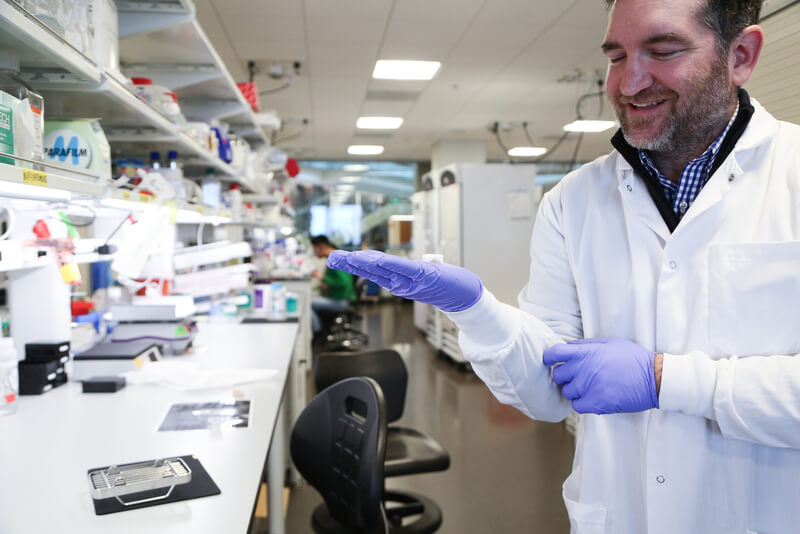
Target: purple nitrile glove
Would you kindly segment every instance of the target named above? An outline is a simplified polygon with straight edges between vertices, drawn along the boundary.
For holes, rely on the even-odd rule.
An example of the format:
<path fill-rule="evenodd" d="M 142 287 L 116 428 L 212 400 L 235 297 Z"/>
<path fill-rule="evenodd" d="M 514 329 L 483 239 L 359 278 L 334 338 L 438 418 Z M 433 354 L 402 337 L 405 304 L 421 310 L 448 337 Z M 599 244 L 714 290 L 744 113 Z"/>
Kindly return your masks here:
<path fill-rule="evenodd" d="M 387 289 L 395 295 L 429 304 L 447 312 L 461 311 L 471 307 L 479 300 L 483 292 L 483 287 L 480 280 L 474 273 L 457 266 L 410 260 L 372 250 L 349 252 L 332 251 L 326 263 L 332 269 L 346 271 L 374 282 Z"/>
<path fill-rule="evenodd" d="M 655 353 L 627 340 L 618 338 L 601 338 L 580 340 L 552 346 L 544 351 L 543 361 L 546 366 L 555 366 L 552 370 L 554 380 L 562 386 L 562 395 L 572 402 L 574 410 L 580 413 L 606 414 L 639 412 L 659 407 L 654 370 Z"/>

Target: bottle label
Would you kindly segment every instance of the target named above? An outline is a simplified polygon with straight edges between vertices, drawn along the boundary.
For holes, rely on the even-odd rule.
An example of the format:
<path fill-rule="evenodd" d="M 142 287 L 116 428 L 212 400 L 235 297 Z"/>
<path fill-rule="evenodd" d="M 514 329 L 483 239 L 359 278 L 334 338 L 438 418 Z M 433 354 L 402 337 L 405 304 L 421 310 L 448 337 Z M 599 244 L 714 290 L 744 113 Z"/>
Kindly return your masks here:
<path fill-rule="evenodd" d="M 10 404 L 16 401 L 17 398 L 15 394 L 14 393 L 10 393 L 10 394 L 5 395 L 4 399 L 7 404 Z"/>

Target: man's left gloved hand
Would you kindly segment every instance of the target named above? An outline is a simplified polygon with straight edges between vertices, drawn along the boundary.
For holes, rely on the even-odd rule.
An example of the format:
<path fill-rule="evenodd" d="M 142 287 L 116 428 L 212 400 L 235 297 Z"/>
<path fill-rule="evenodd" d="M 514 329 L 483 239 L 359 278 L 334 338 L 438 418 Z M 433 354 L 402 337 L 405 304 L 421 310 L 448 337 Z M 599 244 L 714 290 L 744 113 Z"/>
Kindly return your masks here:
<path fill-rule="evenodd" d="M 614 338 L 581 340 L 555 345 L 544 351 L 543 358 L 544 365 L 553 366 L 553 378 L 562 388 L 562 395 L 571 402 L 576 412 L 602 414 L 639 412 L 659 407 L 654 368 L 655 353 L 624 339 Z"/>

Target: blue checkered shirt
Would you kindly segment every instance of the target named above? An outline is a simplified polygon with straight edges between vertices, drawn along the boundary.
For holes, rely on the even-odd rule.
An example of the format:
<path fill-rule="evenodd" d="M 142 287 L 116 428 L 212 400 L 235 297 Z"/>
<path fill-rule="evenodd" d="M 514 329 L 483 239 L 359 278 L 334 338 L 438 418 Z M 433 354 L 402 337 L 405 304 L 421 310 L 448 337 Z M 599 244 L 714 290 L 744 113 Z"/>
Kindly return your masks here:
<path fill-rule="evenodd" d="M 672 203 L 674 211 L 679 219 L 686 213 L 710 177 L 710 173 L 722 144 L 738 113 L 738 107 L 726 127 L 720 135 L 709 147 L 704 153 L 686 165 L 682 172 L 677 185 L 659 171 L 648 154 L 643 150 L 638 150 L 640 161 L 652 176 L 658 179 L 664 190 L 666 198 Z"/>

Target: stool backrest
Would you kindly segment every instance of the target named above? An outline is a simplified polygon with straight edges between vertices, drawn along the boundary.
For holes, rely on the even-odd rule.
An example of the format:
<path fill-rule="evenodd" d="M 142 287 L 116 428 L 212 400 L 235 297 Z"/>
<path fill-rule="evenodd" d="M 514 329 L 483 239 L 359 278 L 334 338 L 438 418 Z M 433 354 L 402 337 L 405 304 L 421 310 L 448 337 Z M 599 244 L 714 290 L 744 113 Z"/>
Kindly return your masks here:
<path fill-rule="evenodd" d="M 388 349 L 354 353 L 322 353 L 317 356 L 314 371 L 315 384 L 317 391 L 321 391 L 332 384 L 346 378 L 362 376 L 371 378 L 379 384 L 386 400 L 387 419 L 389 423 L 396 421 L 403 415 L 408 378 L 408 372 L 404 361 L 397 351 Z"/>
<path fill-rule="evenodd" d="M 293 428 L 290 441 L 291 456 L 301 475 L 321 494 L 332 517 L 345 526 L 365 534 L 389 532 L 382 503 L 386 433 L 386 416 L 384 399 L 379 385 L 369 378 L 350 378 L 332 385 L 317 395 L 306 407 L 298 418 Z"/>

